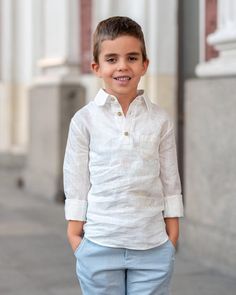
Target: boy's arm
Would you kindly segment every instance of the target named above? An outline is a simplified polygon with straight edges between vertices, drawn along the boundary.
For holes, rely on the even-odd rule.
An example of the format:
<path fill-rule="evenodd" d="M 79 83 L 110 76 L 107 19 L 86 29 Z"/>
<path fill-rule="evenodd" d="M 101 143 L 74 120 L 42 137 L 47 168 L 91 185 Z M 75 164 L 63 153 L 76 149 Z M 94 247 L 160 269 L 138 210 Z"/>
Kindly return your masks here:
<path fill-rule="evenodd" d="M 82 119 L 78 115 L 71 120 L 64 161 L 63 170 L 64 190 L 66 199 L 65 202 L 65 217 L 68 222 L 67 235 L 72 248 L 75 251 L 81 241 L 83 232 L 83 226 L 86 220 L 87 206 L 87 197 L 91 184 L 90 185 L 89 162 L 89 136 L 88 132 L 84 126 Z"/>
<path fill-rule="evenodd" d="M 175 139 L 174 135 L 174 131 L 172 122 L 168 121 L 165 126 L 163 132 L 159 149 L 160 163 L 160 176 L 163 188 L 164 198 L 164 218 L 166 226 L 166 231 L 170 239 L 175 246 L 177 242 L 179 234 L 179 217 L 183 217 L 183 206 L 181 190 L 181 186 L 179 176 L 177 160 Z"/>
<path fill-rule="evenodd" d="M 79 221 L 69 220 L 68 223 L 67 232 L 67 236 L 70 244 L 72 248 L 72 249 L 74 253 L 76 249 L 79 245 L 83 237 L 83 226 L 85 222 L 83 221 Z"/>

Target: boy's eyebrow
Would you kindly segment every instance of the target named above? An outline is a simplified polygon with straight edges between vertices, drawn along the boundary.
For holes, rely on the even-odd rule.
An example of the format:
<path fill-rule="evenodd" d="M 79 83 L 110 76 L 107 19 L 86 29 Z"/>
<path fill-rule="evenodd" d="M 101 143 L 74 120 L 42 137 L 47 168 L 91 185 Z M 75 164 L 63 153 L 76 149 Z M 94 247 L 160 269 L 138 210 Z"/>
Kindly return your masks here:
<path fill-rule="evenodd" d="M 107 58 L 117 56 L 119 55 L 115 53 L 108 53 L 110 54 L 105 54 L 104 57 Z"/>
<path fill-rule="evenodd" d="M 126 55 L 131 55 L 140 56 L 142 54 L 139 52 L 131 52 Z"/>
<path fill-rule="evenodd" d="M 106 53 L 104 57 L 107 58 L 112 57 L 120 55 L 116 53 L 108 53 L 107 55 Z M 130 55 L 139 56 L 142 54 L 139 52 L 130 52 L 125 55 Z"/>

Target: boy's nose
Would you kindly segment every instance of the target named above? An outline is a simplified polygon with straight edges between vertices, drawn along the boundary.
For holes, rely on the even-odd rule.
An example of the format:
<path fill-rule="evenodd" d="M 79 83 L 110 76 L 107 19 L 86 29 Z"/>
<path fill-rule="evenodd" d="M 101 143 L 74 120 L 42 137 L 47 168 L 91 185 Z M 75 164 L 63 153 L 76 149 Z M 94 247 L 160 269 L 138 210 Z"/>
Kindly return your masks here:
<path fill-rule="evenodd" d="M 127 69 L 127 65 L 126 61 L 122 60 L 118 63 L 118 69 L 119 71 L 123 71 Z"/>

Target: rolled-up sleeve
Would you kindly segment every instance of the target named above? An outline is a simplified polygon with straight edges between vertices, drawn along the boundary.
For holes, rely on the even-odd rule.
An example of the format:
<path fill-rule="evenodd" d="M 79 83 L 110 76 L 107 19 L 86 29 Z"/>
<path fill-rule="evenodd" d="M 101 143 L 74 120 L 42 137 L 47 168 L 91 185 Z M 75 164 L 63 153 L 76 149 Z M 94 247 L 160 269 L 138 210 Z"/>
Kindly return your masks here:
<path fill-rule="evenodd" d="M 160 161 L 160 176 L 162 184 L 164 196 L 164 217 L 181 217 L 184 215 L 182 195 L 181 192 L 181 186 L 178 169 L 177 159 L 175 138 L 174 134 L 174 130 L 172 122 L 168 121 L 165 125 L 162 135 L 159 149 Z"/>
<path fill-rule="evenodd" d="M 81 121 L 78 115 L 75 115 L 72 119 L 70 125 L 66 148 L 63 167 L 63 174 L 64 190 L 66 198 L 65 203 L 65 218 L 68 220 L 75 220 L 84 221 L 86 220 L 87 204 L 87 198 L 88 192 L 90 188 L 89 171 L 88 163 L 89 161 L 89 134 L 87 130 Z"/>

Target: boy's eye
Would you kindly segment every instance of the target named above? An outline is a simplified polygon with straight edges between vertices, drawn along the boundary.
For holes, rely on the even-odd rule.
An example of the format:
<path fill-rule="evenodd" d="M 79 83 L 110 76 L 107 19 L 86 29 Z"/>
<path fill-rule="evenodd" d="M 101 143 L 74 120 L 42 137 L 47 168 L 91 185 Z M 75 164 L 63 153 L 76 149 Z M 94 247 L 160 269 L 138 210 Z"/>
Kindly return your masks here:
<path fill-rule="evenodd" d="M 137 61 L 139 59 L 135 56 L 129 56 L 128 60 L 129 58 L 129 61 L 134 62 L 132 61 Z"/>
<path fill-rule="evenodd" d="M 109 63 L 115 63 L 116 62 L 116 58 L 109 58 L 105 60 Z"/>

